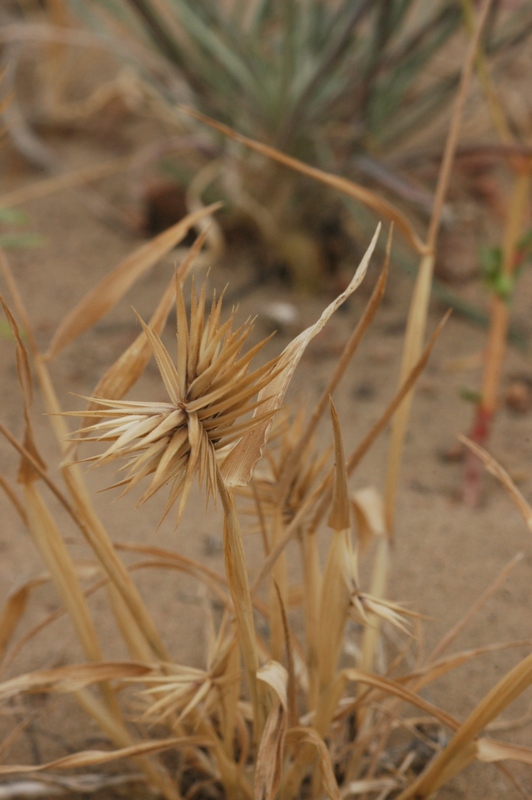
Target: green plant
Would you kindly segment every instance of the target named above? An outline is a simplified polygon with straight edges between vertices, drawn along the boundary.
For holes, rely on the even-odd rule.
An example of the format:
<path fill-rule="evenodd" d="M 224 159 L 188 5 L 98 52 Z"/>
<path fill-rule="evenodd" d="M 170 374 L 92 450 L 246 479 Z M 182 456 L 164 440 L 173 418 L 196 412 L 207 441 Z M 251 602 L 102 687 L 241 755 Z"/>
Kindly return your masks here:
<path fill-rule="evenodd" d="M 343 0 L 337 3 L 307 0 L 212 3 L 208 0 L 193 3 L 186 0 L 122 0 L 89 5 L 71 0 L 71 7 L 95 32 L 112 38 L 118 52 L 137 70 L 152 97 L 165 104 L 167 118 L 175 114 L 175 104 L 185 105 L 242 134 L 311 165 L 366 182 L 363 166 L 368 160 L 393 183 L 386 164 L 389 156 L 447 105 L 454 95 L 460 75 L 454 67 L 431 67 L 462 26 L 464 11 L 459 0 L 443 0 L 429 5 L 413 0 Z M 324 199 L 324 189 L 283 170 L 212 134 L 211 141 L 219 158 L 209 151 L 204 177 L 191 178 L 189 201 L 193 204 L 209 184 L 215 184 L 217 197 L 223 197 L 232 211 L 251 219 L 275 257 L 286 260 L 295 274 L 300 257 L 307 261 L 307 284 L 314 285 L 322 267 L 317 229 L 329 201 Z M 485 27 L 484 53 L 493 55 L 522 40 L 532 26 L 532 5 L 527 3 L 512 15 L 503 15 L 495 3 Z M 196 139 L 174 143 L 175 149 L 193 148 L 204 162 L 205 132 L 181 115 L 178 126 L 192 131 Z"/>
<path fill-rule="evenodd" d="M 101 2 L 104 18 L 73 2 L 72 6 L 98 29 L 111 12 L 120 22 L 113 32 L 124 35 L 129 29 L 140 43 L 152 46 L 185 79 L 193 107 L 242 133 L 317 164 L 341 163 L 361 150 L 379 152 L 397 144 L 401 136 L 414 130 L 452 97 L 458 80 L 458 71 L 435 77 L 428 87 L 415 87 L 420 74 L 462 23 L 462 3 L 446 0 L 426 8 L 413 0 L 371 3 L 363 0 L 331 4 L 312 0 L 271 1 L 251 3 L 233 2 L 215 6 L 205 0 L 193 4 L 183 0 L 121 0 L 112 4 Z M 532 22 L 532 10 L 527 7 L 498 27 L 499 10 L 492 11 L 484 51 L 489 55 L 524 38 Z M 181 101 L 181 96 L 150 73 L 149 66 L 141 61 L 136 64 L 170 102 Z"/>

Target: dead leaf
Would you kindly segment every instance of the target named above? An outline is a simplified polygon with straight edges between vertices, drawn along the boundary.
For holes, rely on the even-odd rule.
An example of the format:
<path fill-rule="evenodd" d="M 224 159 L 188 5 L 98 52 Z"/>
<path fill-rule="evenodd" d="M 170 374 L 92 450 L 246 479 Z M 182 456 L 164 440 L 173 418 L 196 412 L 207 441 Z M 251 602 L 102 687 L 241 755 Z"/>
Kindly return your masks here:
<path fill-rule="evenodd" d="M 532 765 L 532 748 L 524 746 L 513 745 L 505 742 L 501 742 L 482 737 L 477 741 L 476 758 L 482 762 L 492 762 L 504 760 L 513 760 Z"/>
<path fill-rule="evenodd" d="M 286 741 L 296 745 L 307 744 L 312 746 L 316 751 L 323 787 L 328 797 L 332 800 L 341 800 L 341 796 L 335 776 L 330 757 L 329 752 L 324 742 L 315 730 L 310 728 L 296 727 L 288 730 L 285 737 Z"/>
<path fill-rule="evenodd" d="M 30 773 L 53 769 L 66 769 L 93 766 L 111 762 L 123 758 L 130 758 L 144 756 L 172 748 L 182 748 L 194 746 L 205 747 L 212 743 L 206 737 L 194 736 L 185 736 L 145 742 L 111 751 L 90 750 L 69 755 L 41 765 L 24 765 L 0 766 L 0 775 L 4 775 L 16 773 Z"/>
<path fill-rule="evenodd" d="M 226 136 L 245 145 L 267 157 L 333 188 L 340 192 L 357 200 L 394 223 L 417 253 L 424 254 L 427 250 L 427 246 L 420 239 L 407 217 L 394 205 L 370 190 L 346 178 L 315 168 L 276 149 L 245 136 L 193 109 L 180 105 L 176 105 L 178 110 L 221 132 Z"/>
<path fill-rule="evenodd" d="M 260 413 L 272 413 L 279 408 L 294 372 L 308 344 L 323 328 L 329 319 L 340 306 L 359 286 L 364 278 L 380 232 L 379 225 L 367 250 L 349 285 L 323 312 L 318 321 L 301 333 L 285 348 L 276 365 L 276 375 L 259 394 Z M 222 465 L 221 473 L 227 486 L 246 485 L 250 481 L 253 470 L 263 451 L 272 423 L 271 418 L 256 426 L 241 439 L 229 454 Z"/>
<path fill-rule="evenodd" d="M 254 794 L 255 800 L 274 800 L 279 789 L 282 772 L 282 762 L 284 742 L 284 736 L 286 728 L 286 713 L 279 702 L 270 712 L 266 722 L 257 756 L 257 761 L 255 773 Z"/>
<path fill-rule="evenodd" d="M 195 224 L 211 214 L 220 207 L 221 203 L 215 203 L 194 214 L 190 214 L 173 226 L 137 249 L 94 287 L 72 310 L 60 324 L 53 337 L 45 357 L 47 359 L 54 359 L 62 349 L 74 339 L 92 326 L 108 313 L 142 275 L 152 267 L 181 241 Z"/>
<path fill-rule="evenodd" d="M 532 531 L 532 508 L 518 489 L 508 473 L 504 469 L 486 450 L 471 440 L 464 436 L 458 436 L 459 440 L 481 459 L 485 466 L 488 472 L 498 479 L 506 489 L 512 500 L 523 516 L 531 533 Z"/>
<path fill-rule="evenodd" d="M 24 438 L 24 446 L 36 460 L 42 468 L 47 468 L 36 447 L 31 418 L 31 408 L 33 400 L 33 391 L 31 374 L 28 355 L 19 330 L 18 325 L 3 297 L 0 294 L 0 300 L 16 343 L 16 368 L 22 395 L 22 402 L 25 425 Z M 35 470 L 26 458 L 22 456 L 17 477 L 18 482 L 25 482 L 35 480 L 38 476 Z"/>
<path fill-rule="evenodd" d="M 0 684 L 0 699 L 5 700 L 23 693 L 39 692 L 66 693 L 76 692 L 88 686 L 105 681 L 137 677 L 152 674 L 153 669 L 150 665 L 132 662 L 102 662 L 95 664 L 79 664 L 32 672 L 11 679 Z"/>
<path fill-rule="evenodd" d="M 386 532 L 385 528 L 384 507 L 382 496 L 375 486 L 370 486 L 357 491 L 352 496 L 352 503 L 357 521 L 357 537 L 360 547 L 360 552 L 363 554 L 372 540 L 376 536 L 383 536 Z"/>
<path fill-rule="evenodd" d="M 120 356 L 117 360 L 106 372 L 100 380 L 93 393 L 95 397 L 104 397 L 110 399 L 122 399 L 144 372 L 153 352 L 144 329 L 134 341 Z M 149 322 L 149 327 L 161 335 L 174 302 L 176 289 L 176 280 L 173 276 L 168 286 Z M 177 270 L 177 280 L 183 283 L 206 239 L 206 232 L 202 232 L 197 238 L 195 242 Z M 83 421 L 81 427 L 86 427 L 94 422 L 94 418 L 86 417 Z M 87 411 L 93 410 L 99 406 L 94 402 L 90 402 Z"/>

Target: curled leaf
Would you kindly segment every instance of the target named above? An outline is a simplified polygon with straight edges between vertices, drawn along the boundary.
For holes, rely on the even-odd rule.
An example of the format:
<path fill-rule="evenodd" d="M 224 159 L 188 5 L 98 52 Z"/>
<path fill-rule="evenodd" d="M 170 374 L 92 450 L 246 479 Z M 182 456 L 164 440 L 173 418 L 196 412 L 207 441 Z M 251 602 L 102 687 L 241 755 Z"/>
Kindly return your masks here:
<path fill-rule="evenodd" d="M 323 312 L 318 321 L 301 333 L 285 348 L 276 364 L 277 374 L 259 394 L 258 399 L 261 403 L 260 412 L 273 414 L 280 407 L 289 384 L 296 368 L 308 344 L 323 328 L 332 315 L 359 286 L 364 278 L 380 232 L 379 225 L 368 248 L 349 285 Z M 242 438 L 225 459 L 221 470 L 224 480 L 228 486 L 245 485 L 250 481 L 253 470 L 263 451 L 273 420 L 267 417 L 264 422 L 255 426 Z"/>
<path fill-rule="evenodd" d="M 370 486 L 357 491 L 352 496 L 352 503 L 357 522 L 357 537 L 360 547 L 362 554 L 375 536 L 383 536 L 386 532 L 385 527 L 384 506 L 382 497 L 378 490 L 374 486 Z"/>
<path fill-rule="evenodd" d="M 271 661 L 257 672 L 257 678 L 268 684 L 276 694 L 277 700 L 267 717 L 257 757 L 254 794 L 255 800 L 274 800 L 278 792 L 281 780 L 284 741 L 287 725 L 287 702 L 288 674 L 285 668 L 277 662 Z"/>

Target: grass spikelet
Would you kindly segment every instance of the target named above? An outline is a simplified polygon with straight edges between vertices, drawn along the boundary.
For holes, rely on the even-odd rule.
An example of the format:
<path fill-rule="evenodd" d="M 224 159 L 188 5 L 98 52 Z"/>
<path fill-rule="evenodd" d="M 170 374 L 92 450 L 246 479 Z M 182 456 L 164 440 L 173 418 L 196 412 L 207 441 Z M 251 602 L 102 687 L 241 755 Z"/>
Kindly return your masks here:
<path fill-rule="evenodd" d="M 161 521 L 178 500 L 177 527 L 195 476 L 207 486 L 207 496 L 216 494 L 216 464 L 226 449 L 272 413 L 261 414 L 261 403 L 255 401 L 256 395 L 268 385 L 274 365 L 273 361 L 249 372 L 251 360 L 269 340 L 264 340 L 242 356 L 241 351 L 253 328 L 250 319 L 234 331 L 234 311 L 225 323 L 219 324 L 222 298 L 214 299 L 210 315 L 205 316 L 205 282 L 198 295 L 192 287 L 190 320 L 187 316 L 181 283 L 176 275 L 177 357 L 175 364 L 156 330 L 139 319 L 156 360 L 170 402 L 142 402 L 115 400 L 96 397 L 91 398 L 91 416 L 99 421 L 82 429 L 79 433 L 83 439 L 111 443 L 103 453 L 90 459 L 97 465 L 120 459 L 128 459 L 126 476 L 115 486 L 125 486 L 125 493 L 149 475 L 152 479 L 138 502 L 144 503 L 165 485 L 170 484 L 170 493 Z M 255 409 L 259 415 L 245 419 Z M 75 412 L 79 417 L 87 412 Z"/>

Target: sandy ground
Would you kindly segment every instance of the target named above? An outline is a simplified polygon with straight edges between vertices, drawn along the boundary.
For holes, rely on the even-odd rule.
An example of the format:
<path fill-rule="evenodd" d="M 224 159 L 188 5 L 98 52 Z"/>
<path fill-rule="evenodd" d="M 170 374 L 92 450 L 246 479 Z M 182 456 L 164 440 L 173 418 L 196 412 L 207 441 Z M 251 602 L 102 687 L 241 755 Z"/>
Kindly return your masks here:
<path fill-rule="evenodd" d="M 480 353 L 485 341 L 483 330 L 455 316 L 448 324 L 418 385 L 400 481 L 390 596 L 429 618 L 423 624 L 426 652 L 458 620 L 517 551 L 525 555 L 501 590 L 486 604 L 452 647 L 455 651 L 497 642 L 532 639 L 530 608 L 532 549 L 527 527 L 498 483 L 487 477 L 481 506 L 473 511 L 458 502 L 463 465 L 444 462 L 439 455 L 471 424 L 472 406 L 460 398 L 461 387 L 477 388 L 480 371 L 452 371 L 456 360 Z M 64 192 L 24 204 L 31 228 L 45 236 L 46 244 L 35 250 L 11 250 L 9 258 L 41 347 L 45 348 L 61 317 L 138 243 L 97 221 L 72 194 Z M 412 283 L 392 261 L 391 273 L 383 304 L 335 398 L 350 450 L 370 427 L 392 397 L 397 381 L 405 319 Z M 63 409 L 76 407 L 81 402 L 68 393 L 89 395 L 102 373 L 139 331 L 130 305 L 147 319 L 171 275 L 173 257 L 167 257 L 129 293 L 112 314 L 72 345 L 50 367 Z M 146 541 L 173 548 L 221 569 L 220 531 L 215 514 L 193 498 L 177 536 L 169 521 L 154 535 L 162 501 L 158 498 L 134 513 L 128 499 L 112 503 L 111 494 L 96 494 L 96 504 L 115 541 Z M 139 574 L 137 581 L 175 659 L 201 665 L 205 652 L 204 618 L 196 587 L 185 578 L 171 574 Z M 365 285 L 341 313 L 337 314 L 303 359 L 290 390 L 290 399 L 312 406 L 332 369 L 335 355 L 358 320 L 379 268 L 376 258 Z M 507 670 L 531 650 L 527 646 L 483 656 L 431 686 L 426 696 L 461 720 Z M 65 753 L 66 746 L 83 747 L 95 741 L 93 729 L 80 720 L 72 704 L 60 711 L 40 696 L 27 704 L 46 710 L 4 759 L 51 758 Z M 4 495 L 0 494 L 0 596 L 44 570 L 32 542 Z M 280 351 L 295 332 L 314 321 L 333 294 L 332 287 L 319 296 L 304 296 L 274 282 L 247 292 L 240 302 L 240 318 L 257 313 L 256 339 L 269 331 L 263 308 L 272 300 L 290 301 L 300 316 L 293 333 L 280 332 L 264 351 L 265 359 Z M 500 407 L 489 449 L 517 479 L 524 496 L 532 498 L 532 418 Z M 32 640 L 6 674 L 75 662 L 82 658 L 68 623 L 59 621 Z M 52 144 L 71 167 L 97 163 L 149 133 L 124 122 L 126 143 L 85 135 L 53 139 Z M 438 794 L 438 798 L 513 798 L 518 796 L 494 767 L 469 768 Z M 12 340 L 0 337 L 0 368 L 2 376 L 2 423 L 21 436 L 22 420 Z M 385 432 L 362 463 L 352 481 L 352 488 L 383 487 L 389 435 Z M 15 641 L 46 613 L 59 607 L 55 590 L 45 583 L 34 591 Z M 209 286 L 238 288 L 254 275 L 249 263 L 225 260 L 210 273 Z M 7 144 L 1 154 L 4 164 L 0 193 L 33 182 L 38 176 L 25 168 Z M 105 597 L 100 593 L 91 600 L 107 657 L 119 658 L 125 655 L 109 617 L 105 615 Z M 512 317 L 531 333 L 532 276 L 523 276 Z M 40 446 L 54 475 L 57 449 L 38 400 L 34 419 Z M 97 183 L 100 192 L 124 207 L 129 202 L 126 181 L 120 176 Z M 532 376 L 530 359 L 512 348 L 504 365 L 503 388 L 516 372 Z M 139 391 L 152 397 L 164 397 L 156 369 L 151 363 Z M 57 512 L 76 559 L 90 556 L 69 522 Z M 0 440 L 0 458 L 7 474 L 13 475 L 18 460 L 7 442 Z M 505 721 L 524 715 L 532 698 L 530 691 L 502 715 Z M 252 575 L 261 564 L 260 542 L 251 539 L 246 545 Z M 524 744 L 532 742 L 530 728 L 493 733 Z M 88 482 L 95 491 L 106 486 L 105 473 L 89 473 Z M 445 308 L 435 302 L 430 309 L 429 331 L 435 327 Z M 514 768 L 532 793 L 531 769 Z M 362 561 L 362 578 L 367 583 L 370 561 Z M 320 428 L 320 441 L 329 440 L 328 424 Z M 50 738 L 51 730 L 60 731 L 60 738 Z M 166 333 L 169 343 L 173 335 L 170 325 Z"/>

